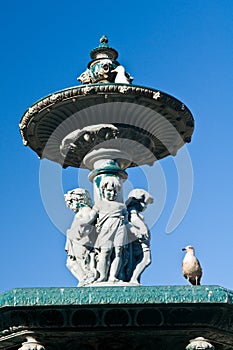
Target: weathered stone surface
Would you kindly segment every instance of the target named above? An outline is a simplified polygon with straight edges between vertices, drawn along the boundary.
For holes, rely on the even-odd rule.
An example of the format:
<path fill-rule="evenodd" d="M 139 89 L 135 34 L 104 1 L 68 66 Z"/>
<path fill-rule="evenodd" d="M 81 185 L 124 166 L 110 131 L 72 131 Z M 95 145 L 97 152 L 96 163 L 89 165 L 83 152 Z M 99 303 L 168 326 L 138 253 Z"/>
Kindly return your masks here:
<path fill-rule="evenodd" d="M 18 350 L 46 350 L 43 346 L 36 341 L 33 337 L 29 336 L 26 337 L 27 341 L 22 344 L 22 347 L 19 348 Z"/>
<path fill-rule="evenodd" d="M 118 56 L 118 52 L 113 48 L 109 47 L 108 43 L 108 39 L 105 35 L 101 37 L 99 46 L 91 51 L 90 56 L 92 60 L 88 65 L 86 70 L 77 78 L 82 84 L 89 84 L 109 82 L 111 83 L 124 82 L 128 84 L 133 81 L 133 77 L 131 77 L 129 73 L 125 72 L 125 69 L 116 60 Z M 120 78 L 119 75 L 119 70 L 120 72 Z"/>
<path fill-rule="evenodd" d="M 202 337 L 197 337 L 197 338 L 190 340 L 190 344 L 186 347 L 186 350 L 204 350 L 208 349 L 211 350 L 215 350 L 214 346 L 207 341 L 207 340 Z"/>
<path fill-rule="evenodd" d="M 86 168 L 92 170 L 88 177 L 94 183 L 94 205 L 80 203 L 77 207 L 77 212 L 71 228 L 67 232 L 66 250 L 68 255 L 67 266 L 75 277 L 79 280 L 79 286 L 85 286 L 97 282 L 127 282 L 140 285 L 141 274 L 151 262 L 150 245 L 150 234 L 141 212 L 146 208 L 145 193 L 131 199 L 135 205 L 126 206 L 123 200 L 123 182 L 127 177 L 126 168 L 143 165 L 153 165 L 156 160 L 175 154 L 186 142 L 190 142 L 194 127 L 194 120 L 192 114 L 185 105 L 174 97 L 157 90 L 131 84 L 133 78 L 117 60 L 118 52 L 109 46 L 107 37 L 103 36 L 98 47 L 92 50 L 90 54 L 92 60 L 78 79 L 83 85 L 62 90 L 49 95 L 32 105 L 24 114 L 19 125 L 24 144 L 34 150 L 40 158 L 45 158 L 59 163 L 65 168 L 69 166 Z"/>
<path fill-rule="evenodd" d="M 119 129 L 119 139 L 117 147 L 125 149 L 124 140 L 131 140 L 131 147 L 135 148 L 137 144 L 143 146 L 144 157 L 139 154 L 131 160 L 130 166 L 146 164 L 153 164 L 157 159 L 161 159 L 169 155 L 175 155 L 185 142 L 190 142 L 194 127 L 194 120 L 191 113 L 185 105 L 174 97 L 154 89 L 133 85 L 103 83 L 78 86 L 53 93 L 32 105 L 24 114 L 20 122 L 20 130 L 24 143 L 34 150 L 40 158 L 47 158 L 59 163 L 63 166 L 86 167 L 81 161 L 92 147 L 88 139 L 76 153 L 69 152 L 65 157 L 60 154 L 60 147 L 63 139 L 69 134 L 78 129 L 82 129 L 88 126 L 99 124 L 112 124 Z M 147 149 L 151 155 L 145 158 L 145 153 Z M 109 144 L 105 146 L 109 148 Z"/>
<path fill-rule="evenodd" d="M 204 303 L 211 304 L 216 303 L 229 305 L 233 305 L 233 291 L 217 286 L 165 286 L 151 287 L 141 286 L 139 287 L 101 287 L 69 288 L 33 288 L 15 289 L 0 294 L 0 307 L 13 306 L 36 306 L 59 305 L 83 305 L 106 304 L 159 304 L 163 303 L 167 304 L 174 303 Z"/>
<path fill-rule="evenodd" d="M 151 262 L 150 242 L 151 236 L 142 214 L 146 209 L 148 205 L 153 203 L 153 197 L 146 191 L 142 189 L 135 189 L 130 192 L 125 204 L 123 200 L 122 189 L 122 180 L 120 176 L 116 176 L 116 171 L 122 172 L 122 169 L 114 162 L 109 160 L 101 163 L 104 168 L 95 168 L 96 173 L 107 168 L 108 173 L 96 175 L 94 181 L 96 192 L 96 199 L 93 206 L 89 192 L 81 188 L 77 188 L 68 192 L 65 196 L 67 206 L 76 213 L 70 229 L 67 230 L 67 238 L 65 248 L 67 255 L 66 266 L 79 282 L 78 286 L 94 285 L 97 282 L 130 282 L 130 285 L 140 285 L 140 278 L 142 273 Z M 109 175 L 110 168 L 115 171 Z"/>
<path fill-rule="evenodd" d="M 151 350 L 156 348 L 170 350 L 184 350 L 191 340 L 200 337 L 207 339 L 218 350 L 231 350 L 233 341 L 233 292 L 217 286 L 170 286 L 148 287 L 110 287 L 106 287 L 16 289 L 1 294 L 0 299 L 0 349 L 18 349 L 28 336 L 32 336 L 47 349 L 66 350 L 77 348 L 101 350 L 105 349 L 120 350 L 131 348 L 133 350 L 146 349 Z"/>

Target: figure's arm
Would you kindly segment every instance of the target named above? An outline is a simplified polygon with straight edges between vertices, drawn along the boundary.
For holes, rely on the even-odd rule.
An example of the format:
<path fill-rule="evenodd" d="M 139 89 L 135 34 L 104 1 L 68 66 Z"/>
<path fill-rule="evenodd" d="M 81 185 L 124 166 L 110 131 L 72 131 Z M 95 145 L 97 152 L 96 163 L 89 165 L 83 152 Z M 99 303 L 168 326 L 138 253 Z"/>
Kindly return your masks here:
<path fill-rule="evenodd" d="M 130 221 L 133 226 L 138 230 L 140 236 L 145 236 L 147 238 L 149 237 L 148 230 L 148 229 L 146 225 L 142 219 L 138 214 L 136 210 L 132 210 L 130 214 Z"/>
<path fill-rule="evenodd" d="M 67 238 L 71 239 L 71 240 L 76 238 L 80 235 L 78 235 L 79 229 L 79 221 L 78 214 L 75 215 L 70 228 L 68 230 L 67 228 L 66 235 L 67 233 Z"/>
<path fill-rule="evenodd" d="M 82 239 L 80 238 L 89 234 L 93 228 L 93 223 L 96 219 L 97 217 L 97 213 L 96 211 L 91 209 L 90 211 L 83 213 L 83 211 L 81 216 L 80 212 L 76 214 L 71 225 L 70 229 L 67 230 L 67 237 L 72 240 L 75 239 Z"/>
<path fill-rule="evenodd" d="M 93 231 L 94 227 L 94 223 L 97 218 L 97 212 L 94 210 L 90 210 L 88 214 L 79 219 L 79 224 L 81 237 L 83 237 L 87 236 Z"/>
<path fill-rule="evenodd" d="M 79 224 L 82 226 L 89 225 L 93 224 L 96 219 L 97 219 L 98 213 L 93 207 L 90 212 L 89 212 L 87 217 L 83 218 L 80 218 L 79 220 Z"/>

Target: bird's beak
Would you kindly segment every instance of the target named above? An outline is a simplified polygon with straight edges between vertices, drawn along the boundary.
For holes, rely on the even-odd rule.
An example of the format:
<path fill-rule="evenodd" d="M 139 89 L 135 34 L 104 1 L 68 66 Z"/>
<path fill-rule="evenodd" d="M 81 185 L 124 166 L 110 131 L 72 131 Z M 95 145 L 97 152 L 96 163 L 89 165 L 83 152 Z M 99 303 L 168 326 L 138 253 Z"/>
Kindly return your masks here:
<path fill-rule="evenodd" d="M 114 70 L 111 70 L 111 72 L 116 72 L 115 68 Z"/>
<path fill-rule="evenodd" d="M 186 248 L 182 248 L 182 251 L 186 251 Z"/>

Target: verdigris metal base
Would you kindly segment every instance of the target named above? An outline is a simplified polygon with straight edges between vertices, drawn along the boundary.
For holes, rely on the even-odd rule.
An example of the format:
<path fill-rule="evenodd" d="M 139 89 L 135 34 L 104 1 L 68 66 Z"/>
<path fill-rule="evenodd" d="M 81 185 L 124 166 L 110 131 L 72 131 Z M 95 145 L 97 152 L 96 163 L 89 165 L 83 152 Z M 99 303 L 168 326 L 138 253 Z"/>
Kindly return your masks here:
<path fill-rule="evenodd" d="M 184 350 L 192 338 L 203 337 L 217 349 L 226 350 L 232 349 L 233 339 L 233 292 L 217 286 L 195 286 L 119 287 L 50 288 L 16 289 L 0 294 L 0 349 L 17 350 L 24 344 L 24 348 L 31 349 L 29 345 L 32 344 L 33 349 L 42 349 L 41 345 L 47 350 L 54 349 L 61 350 L 117 350 L 130 349 L 135 350 L 168 349 Z M 32 338 L 36 340 L 38 345 L 33 342 Z"/>

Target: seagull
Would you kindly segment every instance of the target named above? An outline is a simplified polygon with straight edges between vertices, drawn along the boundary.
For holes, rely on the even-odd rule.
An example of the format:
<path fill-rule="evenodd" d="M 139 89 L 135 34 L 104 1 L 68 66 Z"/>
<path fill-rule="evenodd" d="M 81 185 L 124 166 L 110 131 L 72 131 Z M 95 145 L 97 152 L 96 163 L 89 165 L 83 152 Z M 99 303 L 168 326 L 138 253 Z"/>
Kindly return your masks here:
<path fill-rule="evenodd" d="M 116 72 L 117 74 L 115 78 L 115 81 L 113 82 L 117 83 L 128 84 L 130 83 L 125 73 L 125 68 L 121 65 L 118 66 L 113 70 L 110 72 Z"/>
<path fill-rule="evenodd" d="M 186 253 L 182 263 L 182 272 L 184 277 L 193 285 L 200 285 L 200 281 L 202 276 L 202 269 L 200 264 L 198 260 L 195 256 L 194 253 L 195 253 L 194 248 L 190 245 L 189 245 L 182 249 L 182 251 L 186 251 Z"/>

